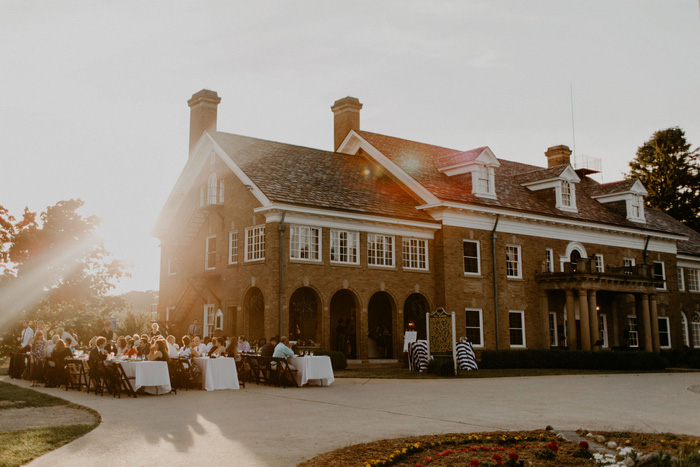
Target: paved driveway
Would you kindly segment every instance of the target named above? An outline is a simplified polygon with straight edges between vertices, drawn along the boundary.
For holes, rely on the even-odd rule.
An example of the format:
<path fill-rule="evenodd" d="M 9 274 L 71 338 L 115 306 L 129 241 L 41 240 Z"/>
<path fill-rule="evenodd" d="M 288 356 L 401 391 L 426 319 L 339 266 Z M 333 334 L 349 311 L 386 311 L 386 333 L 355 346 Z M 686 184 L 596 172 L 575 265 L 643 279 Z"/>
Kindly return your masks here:
<path fill-rule="evenodd" d="M 558 429 L 604 429 L 670 432 L 700 435 L 700 373 L 668 374 L 568 376 L 443 380 L 379 380 L 337 379 L 331 387 L 277 388 L 252 385 L 238 391 L 178 391 L 178 395 L 144 396 L 134 400 L 52 389 L 40 390 L 95 409 L 102 415 L 102 424 L 89 434 L 32 462 L 31 467 L 65 465 L 73 467 L 103 465 L 145 466 L 224 465 L 251 466 L 292 466 L 319 453 L 354 444 L 384 438 L 430 433 L 528 429 L 540 429 L 549 424 Z"/>

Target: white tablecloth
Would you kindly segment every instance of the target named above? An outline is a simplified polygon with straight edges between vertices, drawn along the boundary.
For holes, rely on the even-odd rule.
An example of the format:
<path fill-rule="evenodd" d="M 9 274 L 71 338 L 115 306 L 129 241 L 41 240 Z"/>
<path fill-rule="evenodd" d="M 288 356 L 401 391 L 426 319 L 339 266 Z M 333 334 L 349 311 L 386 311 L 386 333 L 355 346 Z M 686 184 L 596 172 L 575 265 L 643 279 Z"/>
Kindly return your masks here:
<path fill-rule="evenodd" d="M 135 378 L 132 384 L 135 391 L 143 387 L 145 392 L 152 394 L 165 394 L 171 391 L 170 377 L 167 362 L 161 361 L 123 361 L 121 364 L 127 376 Z"/>
<path fill-rule="evenodd" d="M 239 385 L 235 359 L 222 357 L 217 358 L 199 357 L 193 359 L 194 361 L 202 371 L 202 382 L 203 388 L 209 391 L 213 390 L 228 389 L 239 389 Z"/>
<path fill-rule="evenodd" d="M 303 386 L 311 381 L 322 386 L 328 386 L 334 381 L 334 377 L 330 357 L 328 356 L 306 356 L 304 357 L 291 357 L 287 360 L 296 367 L 298 371 L 296 377 L 298 385 Z"/>

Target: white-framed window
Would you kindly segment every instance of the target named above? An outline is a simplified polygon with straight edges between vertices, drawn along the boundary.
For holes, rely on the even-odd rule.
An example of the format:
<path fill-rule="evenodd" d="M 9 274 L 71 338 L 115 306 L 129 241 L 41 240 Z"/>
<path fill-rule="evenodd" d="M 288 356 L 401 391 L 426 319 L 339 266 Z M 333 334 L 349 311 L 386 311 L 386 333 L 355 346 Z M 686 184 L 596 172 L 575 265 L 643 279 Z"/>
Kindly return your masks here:
<path fill-rule="evenodd" d="M 480 275 L 480 242 L 476 240 L 465 240 L 463 242 L 463 255 L 464 275 Z"/>
<path fill-rule="evenodd" d="M 176 269 L 174 268 L 172 259 L 169 257 L 168 256 L 167 263 L 167 274 L 170 275 L 176 275 Z"/>
<path fill-rule="evenodd" d="M 209 336 L 213 336 L 214 331 L 215 327 L 215 304 L 204 304 L 203 329 L 203 337 Z"/>
<path fill-rule="evenodd" d="M 207 236 L 205 242 L 206 242 L 205 251 L 205 270 L 212 270 L 216 268 L 216 236 Z"/>
<path fill-rule="evenodd" d="M 664 348 L 666 349 L 671 348 L 670 321 L 671 320 L 667 317 L 658 317 L 659 340 L 660 348 Z"/>
<path fill-rule="evenodd" d="M 224 315 L 222 310 L 218 309 L 214 317 L 214 330 L 223 330 L 224 320 Z"/>
<path fill-rule="evenodd" d="M 522 278 L 522 270 L 521 247 L 518 245 L 506 245 L 506 272 L 508 278 Z"/>
<path fill-rule="evenodd" d="M 608 348 L 609 343 L 608 342 L 608 332 L 607 319 L 607 315 L 603 314 L 599 314 L 599 339 L 603 340 L 602 348 Z"/>
<path fill-rule="evenodd" d="M 555 312 L 549 312 L 549 327 L 550 347 L 559 347 L 558 338 L 557 317 Z"/>
<path fill-rule="evenodd" d="M 290 259 L 305 261 L 321 261 L 321 229 L 316 227 L 298 226 L 290 226 Z"/>
<path fill-rule="evenodd" d="M 632 269 L 635 265 L 635 260 L 634 258 L 624 257 L 623 260 L 624 273 L 630 275 L 633 273 L 633 269 Z"/>
<path fill-rule="evenodd" d="M 215 173 L 212 173 L 208 180 L 207 187 L 207 191 L 206 204 L 211 205 L 222 204 L 224 201 L 224 184 L 223 180 L 217 181 L 217 177 Z M 201 202 L 201 193 L 200 195 L 200 204 Z"/>
<path fill-rule="evenodd" d="M 525 348 L 526 346 L 525 334 L 524 311 L 520 310 L 509 310 L 509 321 L 510 343 L 510 348 Z"/>
<path fill-rule="evenodd" d="M 644 199 L 642 195 L 632 195 L 632 197 L 627 200 L 627 219 L 634 221 L 645 221 L 644 210 Z"/>
<path fill-rule="evenodd" d="M 403 269 L 428 270 L 428 240 L 411 238 L 402 238 L 402 247 Z"/>
<path fill-rule="evenodd" d="M 168 322 L 169 322 L 170 315 L 172 311 L 174 311 L 176 307 L 174 306 L 167 306 L 165 310 L 166 314 L 165 315 L 165 321 Z"/>
<path fill-rule="evenodd" d="M 655 281 L 663 282 L 661 286 L 656 286 L 657 289 L 662 290 L 666 290 L 665 266 L 664 262 L 658 261 L 654 261 L 653 266 L 653 277 Z"/>
<path fill-rule="evenodd" d="M 571 185 L 568 181 L 564 180 L 562 182 L 562 205 L 566 207 L 572 207 L 572 196 L 571 192 L 572 190 Z"/>
<path fill-rule="evenodd" d="M 554 256 L 553 249 L 546 249 L 545 251 L 546 255 L 545 256 L 545 268 L 546 272 L 554 272 Z"/>
<path fill-rule="evenodd" d="M 686 312 L 681 311 L 683 342 L 685 346 L 690 347 L 689 332 L 689 325 L 687 317 L 685 313 Z"/>
<path fill-rule="evenodd" d="M 229 234 L 229 247 L 228 264 L 238 264 L 238 231 L 230 231 Z"/>
<path fill-rule="evenodd" d="M 603 273 L 604 271 L 604 259 L 602 254 L 595 254 L 593 257 L 594 267 L 594 271 L 598 273 Z"/>
<path fill-rule="evenodd" d="M 685 291 L 684 269 L 685 268 L 677 268 L 678 282 L 678 290 L 681 291 Z"/>
<path fill-rule="evenodd" d="M 368 265 L 375 266 L 390 267 L 394 267 L 394 237 L 378 234 L 367 234 L 368 261 Z"/>
<path fill-rule="evenodd" d="M 472 172 L 472 191 L 476 196 L 488 198 L 496 198 L 495 187 L 495 172 L 494 167 L 489 167 L 485 165 Z"/>
<path fill-rule="evenodd" d="M 639 345 L 637 319 L 636 315 L 627 315 L 628 333 L 628 343 L 629 347 L 639 347 Z"/>
<path fill-rule="evenodd" d="M 688 269 L 688 290 L 691 292 L 700 292 L 700 270 L 696 269 Z"/>
<path fill-rule="evenodd" d="M 245 250 L 245 261 L 250 261 L 265 260 L 265 225 L 259 225 L 261 226 L 250 227 L 246 229 Z"/>
<path fill-rule="evenodd" d="M 359 264 L 359 232 L 337 230 L 330 230 L 330 261 L 335 263 L 352 264 Z"/>
<path fill-rule="evenodd" d="M 465 308 L 466 322 L 466 330 L 465 330 L 467 339 L 472 343 L 473 347 L 484 347 L 483 338 L 483 318 L 482 309 L 470 308 Z"/>
<path fill-rule="evenodd" d="M 692 345 L 693 348 L 700 348 L 700 313 L 695 312 L 691 317 Z"/>

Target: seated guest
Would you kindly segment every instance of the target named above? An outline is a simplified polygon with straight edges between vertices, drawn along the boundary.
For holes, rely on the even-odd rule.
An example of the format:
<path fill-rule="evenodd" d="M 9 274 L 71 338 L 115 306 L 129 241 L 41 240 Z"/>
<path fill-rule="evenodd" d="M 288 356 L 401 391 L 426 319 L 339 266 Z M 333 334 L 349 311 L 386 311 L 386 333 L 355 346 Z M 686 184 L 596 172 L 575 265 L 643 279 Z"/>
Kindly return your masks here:
<path fill-rule="evenodd" d="M 182 345 L 179 350 L 179 357 L 182 358 L 188 358 L 188 359 L 192 357 L 192 342 L 188 335 L 182 336 Z"/>
<path fill-rule="evenodd" d="M 227 357 L 230 357 L 238 359 L 239 355 L 238 349 L 237 347 L 237 343 L 235 340 L 231 339 L 231 340 L 227 346 L 226 349 L 225 353 Z"/>
<path fill-rule="evenodd" d="M 94 378 L 98 380 L 106 375 L 106 368 L 104 363 L 107 358 L 107 352 L 105 348 L 107 341 L 103 335 L 99 337 L 95 338 L 95 344 L 90 351 L 89 356 L 90 374 L 91 378 Z"/>
<path fill-rule="evenodd" d="M 237 350 L 239 353 L 244 352 L 250 352 L 251 348 L 250 344 L 246 340 L 244 335 L 241 335 L 238 337 Z"/>
<path fill-rule="evenodd" d="M 272 357 L 274 353 L 277 343 L 276 338 L 272 337 L 269 342 L 264 344 L 260 349 L 260 352 L 261 356 Z"/>
<path fill-rule="evenodd" d="M 44 335 L 42 330 L 38 330 L 34 335 L 31 346 L 30 361 L 30 378 L 32 381 L 31 387 L 37 387 L 43 379 L 44 363 L 46 355 L 45 352 L 46 341 L 44 339 Z"/>
<path fill-rule="evenodd" d="M 223 356 L 225 353 L 225 347 L 222 343 L 221 338 L 215 337 L 211 340 L 212 346 L 208 354 L 210 357 L 217 356 L 215 357 Z"/>
<path fill-rule="evenodd" d="M 193 342 L 192 353 L 194 357 L 206 356 L 207 355 L 206 346 L 205 344 L 201 343 L 199 337 L 195 336 L 193 340 Z"/>
<path fill-rule="evenodd" d="M 50 357 L 55 347 L 56 343 L 59 339 L 59 337 L 58 333 L 55 333 L 52 337 L 50 341 L 48 341 L 45 350 L 46 357 Z"/>
<path fill-rule="evenodd" d="M 64 368 L 66 364 L 65 360 L 73 355 L 72 354 L 70 348 L 69 349 L 61 338 L 57 341 L 50 358 L 53 358 L 58 368 Z"/>
<path fill-rule="evenodd" d="M 141 338 L 139 344 L 137 348 L 137 357 L 141 357 L 144 358 L 148 356 L 150 352 L 151 347 L 148 340 Z"/>
<path fill-rule="evenodd" d="M 88 354 L 94 347 L 95 349 L 97 338 L 98 340 L 98 336 L 93 336 L 90 340 L 88 344 Z"/>
<path fill-rule="evenodd" d="M 131 357 L 136 356 L 138 351 L 135 346 L 135 342 L 136 342 L 133 338 L 129 338 L 127 341 L 127 347 L 124 352 L 122 356 Z"/>
<path fill-rule="evenodd" d="M 251 351 L 252 351 L 256 353 L 260 353 L 262 348 L 266 343 L 266 338 L 262 338 L 257 341 L 254 341 L 252 346 L 251 347 Z"/>
<path fill-rule="evenodd" d="M 171 359 L 175 359 L 179 358 L 179 348 L 173 335 L 169 335 L 166 339 L 169 351 L 169 356 Z"/>
<path fill-rule="evenodd" d="M 212 339 L 210 336 L 206 336 L 203 340 L 203 342 L 205 346 L 205 353 L 208 354 L 212 347 Z"/>
<path fill-rule="evenodd" d="M 279 343 L 275 347 L 273 355 L 273 358 L 282 358 L 287 359 L 296 356 L 292 350 L 289 346 L 288 338 L 286 336 L 282 336 Z M 287 362 L 286 364 L 290 369 L 295 370 L 295 366 Z"/>
<path fill-rule="evenodd" d="M 121 357 L 127 350 L 128 344 L 126 338 L 124 337 L 120 337 L 117 341 L 117 345 L 115 355 Z"/>
<path fill-rule="evenodd" d="M 153 361 L 164 361 L 169 362 L 169 355 L 166 342 L 164 339 L 156 339 L 155 344 L 151 348 L 148 356 L 148 360 Z"/>

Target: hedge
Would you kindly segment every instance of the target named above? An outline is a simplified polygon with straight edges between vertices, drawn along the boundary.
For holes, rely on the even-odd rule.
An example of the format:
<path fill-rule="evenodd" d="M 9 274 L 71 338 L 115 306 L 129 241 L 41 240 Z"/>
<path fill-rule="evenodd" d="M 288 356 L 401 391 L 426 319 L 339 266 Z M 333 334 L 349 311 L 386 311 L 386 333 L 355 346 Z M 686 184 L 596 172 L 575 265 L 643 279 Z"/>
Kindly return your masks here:
<path fill-rule="evenodd" d="M 345 354 L 339 351 L 334 350 L 322 349 L 314 350 L 313 349 L 314 355 L 326 355 L 330 357 L 333 370 L 342 370 L 348 367 L 347 360 Z"/>
<path fill-rule="evenodd" d="M 613 370 L 654 370 L 663 369 L 668 366 L 668 361 L 661 354 L 638 351 L 602 351 L 598 352 L 566 350 L 527 350 L 504 350 L 500 351 L 484 350 L 481 355 L 480 369 L 530 368 Z"/>
<path fill-rule="evenodd" d="M 700 349 L 690 349 L 686 348 L 681 350 L 671 350 L 662 352 L 662 355 L 669 361 L 669 365 L 673 367 L 683 367 L 700 369 Z"/>

